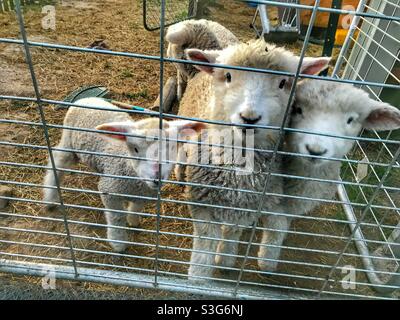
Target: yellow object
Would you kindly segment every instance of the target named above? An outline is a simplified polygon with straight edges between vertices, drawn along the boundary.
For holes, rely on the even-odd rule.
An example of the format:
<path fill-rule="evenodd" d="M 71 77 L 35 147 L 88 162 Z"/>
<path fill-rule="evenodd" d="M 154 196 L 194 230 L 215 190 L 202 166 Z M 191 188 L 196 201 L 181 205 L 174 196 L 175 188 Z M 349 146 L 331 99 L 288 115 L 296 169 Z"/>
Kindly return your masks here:
<path fill-rule="evenodd" d="M 335 36 L 335 45 L 343 45 L 344 42 L 346 37 L 349 30 L 347 29 L 337 29 Z M 354 34 L 353 38 L 356 39 L 358 35 L 358 30 L 356 30 Z"/>

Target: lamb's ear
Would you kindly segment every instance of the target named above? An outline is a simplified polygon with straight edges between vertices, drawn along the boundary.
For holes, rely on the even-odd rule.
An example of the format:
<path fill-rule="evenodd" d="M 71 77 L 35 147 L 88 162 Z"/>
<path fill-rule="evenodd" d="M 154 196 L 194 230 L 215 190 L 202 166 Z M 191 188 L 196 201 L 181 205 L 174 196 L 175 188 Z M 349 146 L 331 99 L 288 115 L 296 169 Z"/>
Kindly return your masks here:
<path fill-rule="evenodd" d="M 188 33 L 187 26 L 183 23 L 178 23 L 178 24 L 170 26 L 167 31 L 166 34 L 165 39 L 172 44 L 181 45 L 185 44 L 187 41 Z"/>
<path fill-rule="evenodd" d="M 197 62 L 211 63 L 215 63 L 218 56 L 219 56 L 219 52 L 217 51 L 205 51 L 197 49 L 186 49 L 185 52 L 187 59 L 190 60 Z M 210 66 L 199 65 L 195 65 L 196 68 L 207 73 L 212 74 L 214 70 L 214 68 Z"/>
<path fill-rule="evenodd" d="M 108 133 L 99 133 L 111 138 L 116 139 L 123 141 L 126 141 L 127 137 L 126 135 L 119 134 L 117 133 L 122 133 L 126 134 L 131 133 L 135 127 L 135 125 L 133 121 L 127 121 L 125 122 L 115 122 L 102 124 L 97 126 L 96 129 L 98 130 L 107 131 L 111 131 Z"/>
<path fill-rule="evenodd" d="M 327 68 L 331 59 L 330 57 L 318 57 L 320 58 L 304 57 L 302 65 L 300 74 L 314 75 L 318 75 L 319 73 Z"/>
<path fill-rule="evenodd" d="M 170 127 L 174 127 L 177 129 L 178 135 L 182 137 L 185 136 L 196 135 L 196 134 L 201 132 L 201 130 L 206 128 L 206 124 L 204 123 L 194 121 L 184 120 L 175 120 L 177 121 L 173 121 L 169 122 Z"/>
<path fill-rule="evenodd" d="M 363 125 L 364 129 L 381 131 L 388 130 L 394 130 L 400 128 L 400 111 L 396 108 L 386 103 L 375 101 L 371 99 L 371 105 L 370 107 L 371 111 L 365 120 Z"/>

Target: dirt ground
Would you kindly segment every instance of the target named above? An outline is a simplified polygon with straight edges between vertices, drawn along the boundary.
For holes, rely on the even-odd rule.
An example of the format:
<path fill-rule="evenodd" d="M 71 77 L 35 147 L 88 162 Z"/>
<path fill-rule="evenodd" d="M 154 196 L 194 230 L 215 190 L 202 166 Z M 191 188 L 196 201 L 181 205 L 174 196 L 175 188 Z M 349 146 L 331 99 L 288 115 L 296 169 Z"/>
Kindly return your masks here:
<path fill-rule="evenodd" d="M 42 97 L 49 99 L 63 99 L 67 94 L 81 86 L 91 84 L 101 84 L 109 89 L 114 99 L 149 108 L 157 97 L 159 89 L 159 61 L 101 55 L 35 47 L 32 51 L 33 62 Z M 94 40 L 104 39 L 111 50 L 149 55 L 159 55 L 159 32 L 150 32 L 143 29 L 141 1 L 116 0 L 112 1 L 63 1 L 64 5 L 56 7 L 56 30 L 44 30 L 41 25 L 42 14 L 40 6 L 29 8 L 24 15 L 29 40 L 83 47 L 88 47 Z M 290 229 L 304 234 L 289 235 L 285 243 L 288 248 L 283 251 L 283 260 L 276 275 L 262 275 L 254 272 L 257 268 L 254 259 L 248 259 L 243 277 L 244 281 L 272 287 L 278 285 L 296 288 L 300 290 L 318 290 L 346 242 L 341 238 L 350 235 L 345 223 L 325 221 L 331 219 L 344 220 L 340 207 L 327 204 L 311 215 L 325 220 L 298 219 Z M 61 221 L 47 221 L 31 218 L 36 217 L 62 218 L 60 212 L 46 212 L 42 205 L 33 202 L 41 199 L 41 188 L 33 186 L 14 186 L 14 197 L 30 199 L 34 201 L 13 201 L 2 212 L 20 214 L 24 217 L 8 217 L 5 213 L 0 216 L 0 256 L 4 258 L 33 261 L 27 256 L 50 257 L 57 259 L 70 259 L 68 250 L 11 244 L 7 241 L 63 246 L 69 246 L 65 236 L 57 234 L 66 232 Z M 84 237 L 74 238 L 75 248 L 102 251 L 111 254 L 102 254 L 78 250 L 75 257 L 87 268 L 94 262 L 102 264 L 102 268 L 113 270 L 128 271 L 138 268 L 147 269 L 148 274 L 152 273 L 154 262 L 146 257 L 155 258 L 155 248 L 143 245 L 131 246 L 125 255 L 113 256 L 109 245 L 100 239 L 105 237 L 105 228 L 70 223 L 71 233 Z M 9 162 L 38 165 L 46 165 L 47 152 L 41 149 L 0 145 L 0 179 L 41 185 L 43 177 L 43 169 L 31 167 L 17 167 L 3 162 Z M 34 93 L 24 56 L 19 46 L 1 43 L 0 48 L 0 94 L 33 97 Z M 219 22 L 231 30 L 242 40 L 246 41 L 254 37 L 254 33 L 249 27 L 254 10 L 239 2 L 226 0 L 211 8 L 210 18 Z M 99 210 L 68 208 L 68 218 L 75 221 L 96 223 L 102 226 L 105 222 L 101 211 L 102 205 L 97 194 L 88 192 L 82 193 L 63 191 L 66 204 L 90 206 Z M 2 122 L 0 126 L 0 141 L 46 146 L 42 127 Z M 11 100 L 0 100 L 1 119 L 40 123 L 40 115 L 35 103 Z M 163 201 L 161 205 L 162 215 L 173 216 L 177 219 L 161 219 L 161 231 L 191 235 L 192 227 L 190 223 L 178 218 L 189 217 L 187 207 Z M 183 236 L 160 234 L 160 244 L 174 249 L 160 249 L 160 258 L 188 262 L 190 257 L 191 238 Z M 141 232 L 132 232 L 130 240 L 142 244 L 156 244 L 156 234 L 148 232 L 155 229 L 157 221 L 153 218 L 142 219 Z M 14 13 L 0 13 L 0 38 L 19 38 L 19 30 Z M 68 174 L 64 183 L 65 187 L 96 190 L 96 178 L 80 174 Z M 78 286 L 103 291 L 116 290 L 122 294 L 132 289 L 88 283 L 77 283 L 65 281 L 63 286 L 72 288 Z M 366 285 L 358 285 L 356 290 L 344 290 L 338 281 L 327 287 L 326 291 L 372 295 L 373 291 Z M 62 124 L 65 109 L 56 110 L 50 105 L 45 105 L 45 119 L 50 124 Z M 182 187 L 172 184 L 163 187 L 163 199 L 184 200 Z M 187 264 L 161 262 L 160 271 L 186 275 Z M 341 261 L 340 266 L 351 265 L 357 268 L 363 268 L 360 259 L 346 254 Z M 60 136 L 60 129 L 49 128 L 51 145 L 56 145 Z M 306 55 L 317 56 L 321 54 L 322 47 L 310 45 Z M 165 79 L 174 74 L 173 65 L 165 64 Z M 145 206 L 145 212 L 155 214 L 157 210 L 154 202 Z M 18 229 L 41 230 L 55 234 L 43 234 L 24 232 Z M 332 274 L 335 281 L 344 278 L 340 268 Z M 363 272 L 357 272 L 357 281 L 368 283 Z M 288 47 L 299 53 L 302 41 Z M 22 277 L 28 283 L 39 283 L 38 278 Z M 150 298 L 152 294 L 138 289 L 140 296 Z M 351 244 L 346 253 L 357 253 Z M 220 277 L 235 278 L 238 274 L 230 275 L 221 274 Z M 250 254 L 255 257 L 256 251 L 255 245 Z M 312 252 L 313 250 L 329 251 L 333 253 Z M 306 233 L 314 233 L 322 235 L 312 237 Z M 304 248 L 308 251 L 293 249 L 289 247 Z M 37 257 L 34 261 L 49 262 Z M 168 297 L 170 293 L 159 293 Z M 63 263 L 54 259 L 53 263 Z"/>

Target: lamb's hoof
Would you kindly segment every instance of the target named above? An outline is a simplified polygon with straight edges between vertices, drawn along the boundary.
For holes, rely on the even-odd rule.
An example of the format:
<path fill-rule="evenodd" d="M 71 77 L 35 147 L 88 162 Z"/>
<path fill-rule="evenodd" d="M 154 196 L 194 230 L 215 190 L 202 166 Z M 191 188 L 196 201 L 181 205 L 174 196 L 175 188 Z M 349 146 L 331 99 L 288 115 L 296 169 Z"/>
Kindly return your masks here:
<path fill-rule="evenodd" d="M 278 262 L 274 261 L 258 260 L 258 265 L 260 269 L 260 270 L 265 271 L 273 272 L 277 270 Z"/>

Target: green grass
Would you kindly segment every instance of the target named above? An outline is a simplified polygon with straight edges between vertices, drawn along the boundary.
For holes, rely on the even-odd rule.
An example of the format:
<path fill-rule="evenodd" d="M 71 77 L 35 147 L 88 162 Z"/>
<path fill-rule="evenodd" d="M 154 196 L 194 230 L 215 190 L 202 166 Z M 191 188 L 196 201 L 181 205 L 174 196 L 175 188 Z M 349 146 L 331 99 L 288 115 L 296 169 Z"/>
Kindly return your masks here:
<path fill-rule="evenodd" d="M 143 89 L 142 91 L 132 93 L 128 93 L 124 94 L 127 98 L 135 100 L 141 98 L 145 99 L 149 98 L 148 90 L 147 89 Z"/>
<path fill-rule="evenodd" d="M 376 190 L 378 184 L 388 170 L 387 165 L 393 160 L 387 150 L 383 149 L 382 143 L 375 142 L 361 143 L 361 144 L 370 162 L 374 162 L 384 164 L 384 166 L 376 165 L 368 165 L 368 175 L 359 182 L 373 187 L 361 187 L 365 197 L 361 194 L 359 186 L 348 186 L 346 189 L 350 201 L 365 204 L 370 201 L 373 195 L 375 194 L 373 205 L 392 207 L 392 204 L 383 189 L 379 191 L 375 195 Z M 396 214 L 393 210 L 389 210 L 378 208 L 373 208 L 375 217 L 368 211 L 364 220 L 366 222 L 376 223 L 375 218 L 380 222 L 383 218 L 383 224 L 395 226 L 398 222 L 398 218 Z M 389 173 L 384 182 L 384 186 L 389 187 L 400 187 L 400 169 L 392 168 Z M 343 164 L 341 177 L 344 181 L 357 182 L 347 164 Z M 383 240 L 377 228 L 364 228 L 365 237 L 369 239 L 376 238 Z M 362 160 L 364 156 L 358 146 L 355 151 L 349 156 L 350 159 L 357 160 Z M 400 136 L 400 132 L 393 132 L 388 138 L 388 134 L 379 134 L 384 139 L 399 140 Z M 398 193 L 389 190 L 388 193 L 394 200 L 396 206 L 399 206 L 398 200 L 399 198 Z M 399 146 L 396 144 L 388 144 L 388 149 L 394 154 Z M 353 208 L 358 218 L 363 211 L 365 206 Z M 373 133 L 365 133 L 362 137 L 377 138 Z M 390 229 L 384 229 L 384 235 L 389 236 L 392 230 Z M 357 164 L 351 164 L 354 171 L 357 172 Z M 341 207 L 338 211 L 338 216 L 340 214 Z"/>
<path fill-rule="evenodd" d="M 52 5 L 56 4 L 56 0 L 51 0 L 27 1 L 21 0 L 20 3 L 21 1 L 22 8 L 24 11 L 29 10 L 41 11 L 43 6 L 48 5 Z M 6 11 L 13 11 L 15 7 L 15 0 L 0 0 L 0 3 L 2 3 L 5 10 Z M 0 5 L 0 12 L 2 12 L 1 6 L 2 5 Z"/>
<path fill-rule="evenodd" d="M 126 69 L 122 71 L 120 75 L 120 77 L 124 79 L 128 78 L 132 78 L 134 75 L 134 73 L 130 70 Z"/>

